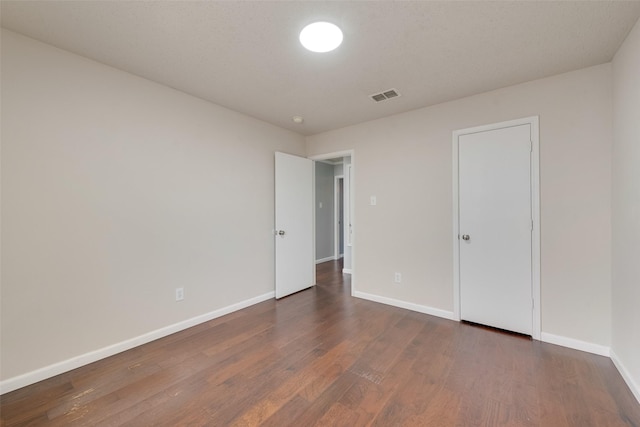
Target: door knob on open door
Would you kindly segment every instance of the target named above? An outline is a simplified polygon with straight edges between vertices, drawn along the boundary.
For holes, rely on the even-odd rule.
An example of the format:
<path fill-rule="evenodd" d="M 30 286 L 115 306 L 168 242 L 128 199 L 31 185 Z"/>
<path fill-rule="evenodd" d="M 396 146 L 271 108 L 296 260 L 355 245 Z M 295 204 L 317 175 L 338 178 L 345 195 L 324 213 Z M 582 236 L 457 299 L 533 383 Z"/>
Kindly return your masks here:
<path fill-rule="evenodd" d="M 462 235 L 462 239 L 466 241 L 469 241 L 470 240 L 470 236 L 465 234 L 466 235 Z"/>
<path fill-rule="evenodd" d="M 276 233 L 281 236 L 285 235 L 285 231 L 284 230 L 280 230 Z"/>

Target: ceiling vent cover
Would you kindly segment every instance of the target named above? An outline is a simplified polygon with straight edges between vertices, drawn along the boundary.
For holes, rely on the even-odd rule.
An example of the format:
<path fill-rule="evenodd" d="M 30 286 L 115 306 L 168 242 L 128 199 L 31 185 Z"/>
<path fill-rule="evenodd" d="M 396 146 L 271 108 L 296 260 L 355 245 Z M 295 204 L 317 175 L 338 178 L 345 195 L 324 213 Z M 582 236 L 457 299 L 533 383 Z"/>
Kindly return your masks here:
<path fill-rule="evenodd" d="M 375 102 L 379 102 L 383 101 L 400 96 L 400 95 L 397 91 L 397 90 L 392 88 L 382 92 L 371 95 L 370 94 L 370 98 L 374 100 Z"/>

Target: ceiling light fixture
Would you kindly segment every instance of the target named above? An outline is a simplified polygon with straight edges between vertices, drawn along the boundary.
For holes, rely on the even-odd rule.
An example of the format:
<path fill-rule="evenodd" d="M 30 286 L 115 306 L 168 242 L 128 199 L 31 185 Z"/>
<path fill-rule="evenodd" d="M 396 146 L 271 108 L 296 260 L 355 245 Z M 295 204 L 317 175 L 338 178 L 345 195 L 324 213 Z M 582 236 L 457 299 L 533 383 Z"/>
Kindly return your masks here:
<path fill-rule="evenodd" d="M 332 51 L 338 47 L 342 42 L 343 38 L 343 34 L 339 27 L 334 24 L 327 22 L 316 22 L 306 26 L 300 33 L 299 39 L 302 45 L 308 50 L 319 53 Z"/>
<path fill-rule="evenodd" d="M 292 121 L 297 124 L 302 124 L 304 122 L 304 118 L 301 116 L 300 116 L 297 115 L 292 117 Z"/>

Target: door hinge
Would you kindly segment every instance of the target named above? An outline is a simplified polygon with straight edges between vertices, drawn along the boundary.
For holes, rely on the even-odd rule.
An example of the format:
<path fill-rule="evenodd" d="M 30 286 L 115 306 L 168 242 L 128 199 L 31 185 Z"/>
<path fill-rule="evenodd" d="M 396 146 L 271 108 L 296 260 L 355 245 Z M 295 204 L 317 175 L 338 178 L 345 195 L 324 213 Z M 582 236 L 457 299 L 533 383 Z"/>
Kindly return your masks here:
<path fill-rule="evenodd" d="M 533 150 L 533 141 L 530 140 L 530 151 L 532 154 Z"/>
<path fill-rule="evenodd" d="M 535 230 L 534 229 L 534 224 L 532 219 L 531 221 L 531 231 Z"/>
<path fill-rule="evenodd" d="M 532 298 L 532 309 L 535 309 L 535 299 Z"/>

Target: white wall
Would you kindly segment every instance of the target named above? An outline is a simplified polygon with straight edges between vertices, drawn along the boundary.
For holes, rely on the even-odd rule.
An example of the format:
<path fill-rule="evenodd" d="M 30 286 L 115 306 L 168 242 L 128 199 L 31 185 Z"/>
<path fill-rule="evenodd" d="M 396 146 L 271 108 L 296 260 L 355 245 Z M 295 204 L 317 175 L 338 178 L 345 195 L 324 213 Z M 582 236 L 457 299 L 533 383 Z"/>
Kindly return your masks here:
<path fill-rule="evenodd" d="M 316 251 L 316 261 L 334 257 L 334 166 L 320 162 L 315 162 L 315 217 L 316 229 L 315 233 Z"/>
<path fill-rule="evenodd" d="M 310 155 L 354 149 L 356 161 L 355 183 L 356 227 L 355 272 L 358 291 L 381 297 L 393 299 L 445 313 L 453 311 L 452 236 L 452 130 L 536 115 L 540 115 L 541 195 L 541 252 L 542 331 L 548 335 L 567 338 L 606 347 L 610 346 L 611 316 L 611 155 L 612 111 L 611 64 L 605 64 L 462 99 L 308 137 L 307 150 Z M 403 283 L 399 285 L 393 283 L 393 272 L 401 272 Z M 377 206 L 369 206 L 370 195 L 377 195 Z"/>
<path fill-rule="evenodd" d="M 303 137 L 171 89 L 4 30 L 2 36 L 2 373 L 4 380 L 225 307 L 274 291 L 273 204 L 274 150 L 304 155 Z M 179 303 L 174 300 L 175 287 L 185 287 L 185 300 Z"/>
<path fill-rule="evenodd" d="M 636 397 L 640 402 L 640 20 L 617 53 L 613 61 L 613 102 L 614 116 L 613 173 L 613 256 L 612 310 L 612 356 L 635 393 Z"/>

